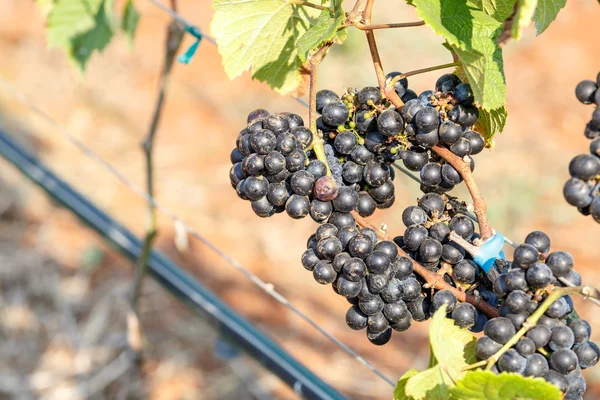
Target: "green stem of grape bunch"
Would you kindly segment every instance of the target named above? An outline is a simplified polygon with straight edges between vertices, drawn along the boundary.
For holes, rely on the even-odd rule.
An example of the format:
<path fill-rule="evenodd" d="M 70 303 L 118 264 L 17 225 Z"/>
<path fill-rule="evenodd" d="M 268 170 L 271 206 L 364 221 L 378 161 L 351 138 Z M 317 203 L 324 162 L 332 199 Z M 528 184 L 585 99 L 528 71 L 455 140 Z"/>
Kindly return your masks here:
<path fill-rule="evenodd" d="M 465 369 L 468 370 L 486 366 L 486 370 L 491 370 L 493 366 L 497 363 L 501 356 L 514 346 L 527 332 L 537 324 L 539 320 L 553 303 L 560 298 L 572 294 L 580 294 L 587 298 L 592 298 L 596 299 L 600 298 L 600 291 L 593 287 L 589 286 L 554 288 L 538 308 L 526 320 L 518 331 L 492 356 L 486 360 L 473 364 Z"/>
<path fill-rule="evenodd" d="M 309 94 L 309 128 L 313 136 L 312 145 L 306 150 L 313 150 L 318 160 L 322 161 L 327 166 L 327 175 L 330 176 L 332 175 L 326 159 L 326 155 L 324 149 L 324 141 L 322 135 L 322 133 L 318 132 L 316 124 L 316 99 L 318 75 L 318 68 L 328 50 L 334 43 L 329 42 L 324 45 L 318 50 L 311 55 L 309 63 L 310 67 Z"/>

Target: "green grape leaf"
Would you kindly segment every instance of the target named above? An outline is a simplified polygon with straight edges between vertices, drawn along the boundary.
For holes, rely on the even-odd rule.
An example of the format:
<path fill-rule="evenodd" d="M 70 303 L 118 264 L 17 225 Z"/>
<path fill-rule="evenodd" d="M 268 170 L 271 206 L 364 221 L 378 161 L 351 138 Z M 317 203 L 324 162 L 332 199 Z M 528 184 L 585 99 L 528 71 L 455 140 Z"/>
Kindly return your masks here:
<path fill-rule="evenodd" d="M 125 5 L 121 22 L 121 28 L 127 37 L 132 46 L 137 26 L 139 21 L 140 15 L 133 1 L 134 0 L 127 0 Z"/>
<path fill-rule="evenodd" d="M 407 399 L 424 400 L 448 400 L 450 396 L 449 388 L 453 385 L 453 381 L 441 365 L 437 365 L 437 366 L 427 369 L 409 378 L 405 387 L 405 394 Z"/>
<path fill-rule="evenodd" d="M 556 18 L 561 9 L 565 7 L 566 3 L 566 0 L 539 0 L 533 16 L 533 20 L 536 26 L 537 35 L 539 35 L 545 31 L 548 27 Z"/>
<path fill-rule="evenodd" d="M 70 60 L 83 71 L 92 54 L 96 51 L 102 51 L 109 43 L 114 33 L 113 24 L 113 0 L 56 0 L 47 20 L 47 36 L 49 45 L 61 48 L 66 51 Z"/>
<path fill-rule="evenodd" d="M 344 10 L 341 6 L 343 0 L 334 0 L 333 4 L 335 8 L 333 12 L 328 9 L 322 11 L 317 20 L 315 25 L 304 34 L 297 42 L 298 54 L 302 63 L 306 62 L 311 51 L 319 47 L 328 42 L 342 43 L 346 39 L 347 33 L 346 28 L 342 28 L 345 20 L 345 14 Z"/>
<path fill-rule="evenodd" d="M 233 79 L 250 69 L 254 78 L 266 83 L 280 93 L 288 93 L 296 91 L 302 83 L 301 64 L 296 45 L 299 39 L 315 24 L 319 11 L 277 0 L 214 0 L 212 7 L 215 12 L 211 24 L 211 33 L 216 39 L 224 68 L 229 78 Z"/>
<path fill-rule="evenodd" d="M 69 54 L 71 58 L 83 73 L 92 55 L 95 51 L 102 51 L 110 42 L 114 33 L 113 29 L 112 10 L 112 0 L 108 0 L 98 10 L 94 18 L 95 24 L 91 29 L 73 37 L 70 43 Z"/>
<path fill-rule="evenodd" d="M 503 24 L 475 6 L 462 0 L 414 0 L 419 16 L 437 33 L 443 36 L 457 55 L 470 82 L 476 101 L 482 108 L 490 110 L 502 107 L 506 101 L 506 87 L 501 50 L 496 42 L 497 35 L 501 32 Z"/>
<path fill-rule="evenodd" d="M 405 392 L 406 385 L 409 379 L 415 375 L 419 374 L 419 371 L 415 369 L 410 369 L 400 378 L 398 382 L 394 391 L 394 400 L 406 400 L 410 398 L 406 396 L 406 390 Z"/>
<path fill-rule="evenodd" d="M 497 375 L 489 371 L 475 370 L 470 372 L 461 380 L 456 382 L 456 386 L 450 389 L 453 400 L 502 400 L 506 399 L 519 400 L 558 400 L 562 399 L 562 394 L 557 387 L 540 378 L 525 377 L 515 373 L 503 373 Z"/>
<path fill-rule="evenodd" d="M 432 319 L 429 329 L 429 337 L 431 349 L 439 366 L 443 368 L 446 373 L 448 373 L 453 380 L 459 380 L 464 374 L 462 369 L 472 363 L 476 362 L 475 351 L 476 339 L 470 332 L 455 325 L 453 320 L 446 318 L 446 307 L 444 306 L 436 311 Z"/>
<path fill-rule="evenodd" d="M 477 130 L 483 135 L 487 146 L 489 147 L 494 136 L 498 133 L 502 132 L 505 126 L 507 118 L 507 111 L 505 107 L 501 107 L 493 110 L 480 110 L 479 115 L 479 120 L 476 126 Z"/>
<path fill-rule="evenodd" d="M 518 0 L 518 4 L 517 11 L 513 20 L 512 27 L 511 35 L 515 40 L 519 40 L 522 36 L 523 30 L 528 26 L 532 19 L 538 3 L 538 0 Z"/>
<path fill-rule="evenodd" d="M 504 22 L 512 13 L 516 0 L 475 0 L 474 3 L 476 7 L 483 11 L 488 15 L 500 22 Z"/>

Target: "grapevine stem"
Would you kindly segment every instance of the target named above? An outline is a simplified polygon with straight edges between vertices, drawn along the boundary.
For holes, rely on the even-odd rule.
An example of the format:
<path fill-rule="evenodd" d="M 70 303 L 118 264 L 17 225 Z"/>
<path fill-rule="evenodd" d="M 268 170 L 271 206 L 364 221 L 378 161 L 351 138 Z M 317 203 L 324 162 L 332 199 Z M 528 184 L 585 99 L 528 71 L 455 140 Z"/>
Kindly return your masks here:
<path fill-rule="evenodd" d="M 320 5 L 308 2 L 309 1 L 299 0 L 281 0 L 284 2 L 290 4 L 292 4 L 304 6 L 312 8 L 319 10 L 332 10 L 328 7 L 327 7 Z"/>
<path fill-rule="evenodd" d="M 480 192 L 477 184 L 474 178 L 470 167 L 470 163 L 452 153 L 449 149 L 439 146 L 434 146 L 433 150 L 455 168 L 461 175 L 472 198 L 474 206 L 474 211 L 477 217 L 482 242 L 484 242 L 492 236 L 493 232 L 488 220 L 486 210 L 487 208 L 486 203 Z"/>
<path fill-rule="evenodd" d="M 424 279 L 430 287 L 440 290 L 448 290 L 452 292 L 459 301 L 470 303 L 483 313 L 492 318 L 495 318 L 499 316 L 497 309 L 484 301 L 480 298 L 470 295 L 450 285 L 444 280 L 442 276 L 430 271 L 420 264 L 413 260 L 413 268 L 415 273 L 416 273 Z M 380 240 L 386 240 L 387 236 L 387 232 L 372 225 L 366 220 L 353 211 L 352 213 L 358 225 L 362 227 L 367 227 L 376 231 Z M 399 246 L 398 248 L 399 255 L 411 258 Z"/>
<path fill-rule="evenodd" d="M 146 166 L 146 183 L 148 195 L 152 198 L 154 197 L 154 179 L 153 156 L 154 141 L 164 105 L 165 97 L 169 77 L 177 53 L 183 38 L 184 30 L 175 20 L 169 26 L 167 30 L 166 50 L 163 67 L 160 78 L 159 91 L 149 131 L 142 145 L 145 156 Z M 157 234 L 157 217 L 154 203 L 148 202 L 148 221 L 142 252 L 136 263 L 136 274 L 133 284 L 130 302 L 130 311 L 127 316 L 128 326 L 128 342 L 131 349 L 137 354 L 141 351 L 143 339 L 142 329 L 139 320 L 138 303 L 149 258 L 154 240 Z"/>
<path fill-rule="evenodd" d="M 309 90 L 309 128 L 312 133 L 313 139 L 311 146 L 311 149 L 315 152 L 315 156 L 327 166 L 327 175 L 331 177 L 331 172 L 326 159 L 324 148 L 324 141 L 321 134 L 317 131 L 316 122 L 316 98 L 317 88 L 318 68 L 326 53 L 333 43 L 329 42 L 324 45 L 314 53 L 311 55 L 309 63 L 310 67 Z"/>
<path fill-rule="evenodd" d="M 486 370 L 490 370 L 503 354 L 516 344 L 527 332 L 527 331 L 535 326 L 540 318 L 555 301 L 564 296 L 572 294 L 579 293 L 587 297 L 599 298 L 600 292 L 596 289 L 590 286 L 583 286 L 581 287 L 577 287 L 557 288 L 553 290 L 537 309 L 526 320 L 523 325 L 509 341 L 505 343 L 501 349 L 492 356 L 485 362 L 486 366 Z M 477 365 L 481 364 L 481 362 L 473 365 Z"/>
<path fill-rule="evenodd" d="M 374 24 L 366 25 L 359 22 L 352 25 L 359 29 L 367 31 L 369 30 L 386 29 L 395 28 L 416 27 L 425 25 L 425 21 L 417 21 L 415 22 L 400 23 L 378 24 Z"/>
<path fill-rule="evenodd" d="M 385 95 L 385 74 L 382 65 L 380 56 L 378 51 L 374 33 L 373 30 L 366 30 L 366 35 L 370 52 L 381 92 Z M 363 14 L 363 19 L 362 23 L 365 25 L 370 25 L 371 19 L 372 9 L 374 4 L 374 0 L 367 0 L 367 2 Z"/>
<path fill-rule="evenodd" d="M 449 236 L 449 239 L 454 242 L 461 246 L 461 247 L 474 257 L 476 256 L 480 249 L 479 247 L 475 246 L 456 233 L 455 231 L 452 231 Z"/>

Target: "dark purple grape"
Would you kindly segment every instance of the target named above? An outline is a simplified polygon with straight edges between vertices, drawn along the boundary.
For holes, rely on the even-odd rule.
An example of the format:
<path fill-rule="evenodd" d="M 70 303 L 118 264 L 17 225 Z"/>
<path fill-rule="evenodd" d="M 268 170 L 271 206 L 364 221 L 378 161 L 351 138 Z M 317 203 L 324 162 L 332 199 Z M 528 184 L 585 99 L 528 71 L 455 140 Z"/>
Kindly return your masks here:
<path fill-rule="evenodd" d="M 286 132 L 290 130 L 289 122 L 285 115 L 279 114 L 272 114 L 265 118 L 262 122 L 264 128 L 272 132 L 275 136 L 281 133 Z"/>
<path fill-rule="evenodd" d="M 417 206 L 409 206 L 403 211 L 402 216 L 402 220 L 406 227 L 413 225 L 421 225 L 427 221 L 427 215 L 423 209 Z"/>
<path fill-rule="evenodd" d="M 576 86 L 575 93 L 576 96 L 579 101 L 584 104 L 591 104 L 594 100 L 594 95 L 598 88 L 596 82 L 589 80 L 582 81 Z"/>
<path fill-rule="evenodd" d="M 469 218 L 465 216 L 461 215 L 455 215 L 451 220 L 449 224 L 450 230 L 456 232 L 457 234 L 465 239 L 471 239 L 474 233 L 474 225 L 473 221 Z"/>
<path fill-rule="evenodd" d="M 333 126 L 337 126 L 345 124 L 346 120 L 347 120 L 349 115 L 349 111 L 345 104 L 336 100 L 335 102 L 331 102 L 325 106 L 323 108 L 321 112 L 323 120 L 326 124 Z"/>
<path fill-rule="evenodd" d="M 527 365 L 523 374 L 524 376 L 531 377 L 544 377 L 548 373 L 549 369 L 548 362 L 545 357 L 538 353 L 531 355 L 527 357 Z"/>
<path fill-rule="evenodd" d="M 530 244 L 525 243 L 520 245 L 515 249 L 514 256 L 514 261 L 519 264 L 520 268 L 527 268 L 535 263 L 539 260 L 540 255 L 536 247 Z"/>
<path fill-rule="evenodd" d="M 343 165 L 343 169 L 342 176 L 345 182 L 350 183 L 348 184 L 358 183 L 362 180 L 363 174 L 363 166 L 357 164 L 352 161 L 346 161 Z"/>
<path fill-rule="evenodd" d="M 477 318 L 477 312 L 474 306 L 469 303 L 458 303 L 452 312 L 451 316 L 457 326 L 466 329 L 470 328 L 475 325 Z"/>
<path fill-rule="evenodd" d="M 268 111 L 263 109 L 257 109 L 248 114 L 247 121 L 248 124 L 252 124 L 253 122 L 263 120 L 269 116 L 270 115 Z"/>
<path fill-rule="evenodd" d="M 351 329 L 356 330 L 361 330 L 367 327 L 368 316 L 361 311 L 357 305 L 354 305 L 348 309 L 345 319 L 347 324 Z"/>
<path fill-rule="evenodd" d="M 373 161 L 369 161 L 364 167 L 363 176 L 365 182 L 371 186 L 376 187 L 383 185 L 390 178 L 390 174 L 389 167 L 383 164 Z"/>
<path fill-rule="evenodd" d="M 387 254 L 383 251 L 375 250 L 368 255 L 365 259 L 365 262 L 367 266 L 369 273 L 376 274 L 381 274 L 385 272 L 389 268 L 390 264 L 390 260 Z"/>
<path fill-rule="evenodd" d="M 498 352 L 502 348 L 502 344 L 496 342 L 487 336 L 483 336 L 477 340 L 475 351 L 475 354 L 478 360 L 486 360 Z"/>
<path fill-rule="evenodd" d="M 564 317 L 571 312 L 572 309 L 565 297 L 562 297 L 553 302 L 544 314 L 551 318 L 559 318 L 559 319 Z"/>
<path fill-rule="evenodd" d="M 310 203 L 310 208 L 309 212 L 311 217 L 314 221 L 319 223 L 327 221 L 330 217 L 333 211 L 333 204 L 329 201 L 321 201 L 314 198 Z"/>
<path fill-rule="evenodd" d="M 380 132 L 384 135 L 390 137 L 398 135 L 404 131 L 404 121 L 401 115 L 394 109 L 388 109 L 381 113 L 377 120 L 377 127 Z"/>
<path fill-rule="evenodd" d="M 369 329 L 367 329 L 367 336 L 368 340 L 373 344 L 379 346 L 387 344 L 391 338 L 392 332 L 392 328 L 388 327 L 385 331 L 381 332 L 376 332 L 372 331 Z"/>
<path fill-rule="evenodd" d="M 461 82 L 460 78 L 453 74 L 444 74 L 436 81 L 435 88 L 436 91 L 441 92 L 445 94 L 449 93 L 453 93 L 455 89 Z"/>
<path fill-rule="evenodd" d="M 409 312 L 414 320 L 420 322 L 427 320 L 430 316 L 431 301 L 427 297 L 423 296 L 417 296 L 414 300 L 408 303 L 407 306 Z"/>
<path fill-rule="evenodd" d="M 385 304 L 383 311 L 384 316 L 386 317 L 389 322 L 393 324 L 396 323 L 407 316 L 408 312 L 407 306 L 405 302 L 401 300 L 397 300 L 396 302 L 390 303 Z"/>
<path fill-rule="evenodd" d="M 354 151 L 358 144 L 357 138 L 352 132 L 348 131 L 344 131 L 335 136 L 334 142 L 334 146 L 337 152 L 344 155 L 350 155 Z"/>
<path fill-rule="evenodd" d="M 443 245 L 442 250 L 442 259 L 446 262 L 452 264 L 456 264 L 462 261 L 464 257 L 465 253 L 464 249 L 454 243 L 450 242 Z"/>
<path fill-rule="evenodd" d="M 593 188 L 586 182 L 580 179 L 576 178 L 570 178 L 565 184 L 563 190 L 563 194 L 567 202 L 573 206 L 580 208 L 584 208 L 590 205 L 594 199 L 593 195 Z"/>
<path fill-rule="evenodd" d="M 395 187 L 392 181 L 388 180 L 389 181 L 384 182 L 381 186 L 369 189 L 368 193 L 376 202 L 380 204 L 386 202 L 394 197 L 395 193 Z"/>
<path fill-rule="evenodd" d="M 583 180 L 589 180 L 594 178 L 600 174 L 600 159 L 596 156 L 589 154 L 583 154 L 577 156 L 572 159 L 569 165 L 569 172 L 572 177 L 577 178 Z"/>
<path fill-rule="evenodd" d="M 515 346 L 516 351 L 522 356 L 526 357 L 535 353 L 537 349 L 536 348 L 535 344 L 531 339 L 524 337 L 519 340 Z"/>
<path fill-rule="evenodd" d="M 364 106 L 369 105 L 376 105 L 380 103 L 382 99 L 381 91 L 375 87 L 367 86 L 362 89 L 357 93 L 356 98 L 359 104 Z"/>
<path fill-rule="evenodd" d="M 420 178 L 424 185 L 434 186 L 439 185 L 442 181 L 442 173 L 440 164 L 434 162 L 430 162 L 421 169 L 420 174 Z"/>
<path fill-rule="evenodd" d="M 568 325 L 574 333 L 574 338 L 576 343 L 580 343 L 583 342 L 588 341 L 591 335 L 591 328 L 588 322 L 584 320 L 578 319 L 574 319 L 576 320 L 571 321 Z"/>
<path fill-rule="evenodd" d="M 525 371 L 527 365 L 527 361 L 525 357 L 521 356 L 516 350 L 511 348 L 501 355 L 498 361 L 498 367 L 500 371 L 505 372 L 509 372 L 521 374 Z"/>
<path fill-rule="evenodd" d="M 430 132 L 438 128 L 440 123 L 440 117 L 438 113 L 435 108 L 430 107 L 426 107 L 415 114 L 414 120 L 415 124 L 420 131 L 425 132 Z"/>
<path fill-rule="evenodd" d="M 288 184 L 284 182 L 278 182 L 269 184 L 267 195 L 267 199 L 275 206 L 285 206 L 286 202 L 290 196 L 292 194 Z"/>
<path fill-rule="evenodd" d="M 552 329 L 551 337 L 548 346 L 552 351 L 556 351 L 564 348 L 569 349 L 573 346 L 574 342 L 574 335 L 572 330 L 568 326 L 560 325 L 553 328 Z"/>
<path fill-rule="evenodd" d="M 432 148 L 439 143 L 439 137 L 436 129 L 429 131 L 418 131 L 415 137 L 418 145 L 425 148 Z"/>
<path fill-rule="evenodd" d="M 251 176 L 244 180 L 243 188 L 245 196 L 252 200 L 259 200 L 267 194 L 269 186 L 269 182 L 265 178 L 261 176 L 257 177 Z"/>
<path fill-rule="evenodd" d="M 313 271 L 313 276 L 315 280 L 319 283 L 324 285 L 333 283 L 337 277 L 337 274 L 333 268 L 332 264 L 326 260 L 321 260 L 314 266 Z"/>
<path fill-rule="evenodd" d="M 345 278 L 345 276 L 339 276 L 335 284 L 339 295 L 348 298 L 355 298 L 360 292 L 362 284 L 361 281 L 351 281 Z"/>
<path fill-rule="evenodd" d="M 538 231 L 530 232 L 525 239 L 525 243 L 533 245 L 540 253 L 545 253 L 549 251 L 550 247 L 550 239 L 544 232 Z"/>
<path fill-rule="evenodd" d="M 469 105 L 473 103 L 474 99 L 474 95 L 471 88 L 470 84 L 466 82 L 459 84 L 455 87 L 453 97 L 458 100 L 461 104 L 465 105 Z"/>
<path fill-rule="evenodd" d="M 484 334 L 489 337 L 493 340 L 501 344 L 505 344 L 515 333 L 515 328 L 513 324 L 510 319 L 503 317 L 498 317 L 490 320 L 485 324 L 484 329 Z"/>
<path fill-rule="evenodd" d="M 418 201 L 418 205 L 431 217 L 436 216 L 441 216 L 445 208 L 445 203 L 443 198 L 439 194 L 433 193 L 427 193 Z"/>
<path fill-rule="evenodd" d="M 551 369 L 565 375 L 576 369 L 579 363 L 577 355 L 574 351 L 566 348 L 562 348 L 558 350 L 553 352 L 550 357 L 550 362 L 549 362 Z"/>
<path fill-rule="evenodd" d="M 427 229 L 423 226 L 419 225 L 412 225 L 405 230 L 404 237 L 404 241 L 405 245 L 409 250 L 413 251 L 417 251 L 426 238 L 428 238 L 428 233 Z"/>
<path fill-rule="evenodd" d="M 367 217 L 371 215 L 375 212 L 377 205 L 373 198 L 366 192 L 362 191 L 358 193 L 358 202 L 356 206 L 356 210 L 361 217 Z"/>
<path fill-rule="evenodd" d="M 251 207 L 254 212 L 260 217 L 269 217 L 273 215 L 273 210 L 274 206 L 269 202 L 266 196 L 251 202 Z"/>
<path fill-rule="evenodd" d="M 414 278 L 410 277 L 406 279 L 401 281 L 400 280 L 400 284 L 402 289 L 402 300 L 406 302 L 410 302 L 416 299 L 420 296 L 422 287 L 421 288 L 421 284 Z"/>
<path fill-rule="evenodd" d="M 528 290 L 528 284 L 525 275 L 525 271 L 518 269 L 513 269 L 506 274 L 506 282 L 507 288 L 511 291 L 517 290 L 521 290 L 525 291 Z"/>
<path fill-rule="evenodd" d="M 436 240 L 441 243 L 445 243 L 449 236 L 450 232 L 450 228 L 446 223 L 442 222 L 438 222 L 433 225 L 429 228 L 429 234 L 431 238 Z"/>
<path fill-rule="evenodd" d="M 382 311 L 384 307 L 384 303 L 380 296 L 377 295 L 366 301 L 361 299 L 358 304 L 360 310 L 366 315 L 373 315 L 377 313 Z"/>
<path fill-rule="evenodd" d="M 540 263 L 536 263 L 526 271 L 526 279 L 529 285 L 534 289 L 543 288 L 550 284 L 554 280 L 551 269 L 545 264 Z"/>
<path fill-rule="evenodd" d="M 478 268 L 476 264 L 470 260 L 463 260 L 454 265 L 454 278 L 459 282 L 467 284 L 471 284 L 475 282 L 477 278 L 478 272 Z"/>
<path fill-rule="evenodd" d="M 426 238 L 419 247 L 419 252 L 420 260 L 427 263 L 432 262 L 438 261 L 441 257 L 442 253 L 442 244 L 438 241 L 434 239 L 430 238 Z"/>
<path fill-rule="evenodd" d="M 462 136 L 459 140 L 450 146 L 450 150 L 456 155 L 461 158 L 471 154 L 471 142 L 467 139 L 463 137 Z"/>
<path fill-rule="evenodd" d="M 548 327 L 541 325 L 537 325 L 532 328 L 526 333 L 526 337 L 532 340 L 536 344 L 536 348 L 545 347 L 550 340 L 551 336 L 551 331 Z"/>
<path fill-rule="evenodd" d="M 405 103 L 402 109 L 401 114 L 403 118 L 406 123 L 411 123 L 417 113 L 427 107 L 425 103 L 418 99 L 412 99 Z"/>
<path fill-rule="evenodd" d="M 436 311 L 443 305 L 447 306 L 446 312 L 452 312 L 457 304 L 457 300 L 455 295 L 449 290 L 441 290 L 436 292 L 432 299 L 432 303 L 430 311 L 431 315 Z"/>
<path fill-rule="evenodd" d="M 554 276 L 559 277 L 567 275 L 573 268 L 574 264 L 573 257 L 569 253 L 561 251 L 557 251 L 550 254 L 546 260 L 546 264 L 550 267 Z"/>
<path fill-rule="evenodd" d="M 419 171 L 428 163 L 429 157 L 426 150 L 422 148 L 418 147 L 414 147 L 404 155 L 403 162 L 407 169 L 414 171 Z"/>
<path fill-rule="evenodd" d="M 308 197 L 294 194 L 287 199 L 285 206 L 286 211 L 289 216 L 294 219 L 300 219 L 304 217 L 309 214 L 310 210 L 310 202 Z"/>
<path fill-rule="evenodd" d="M 389 321 L 385 317 L 382 312 L 378 312 L 378 313 L 368 316 L 368 329 L 372 332 L 382 332 L 389 328 Z"/>
<path fill-rule="evenodd" d="M 596 344 L 592 342 L 587 341 L 585 342 L 579 343 L 574 346 L 573 349 L 577 357 L 580 367 L 584 369 L 591 367 L 597 364 L 599 359 L 600 354 L 600 350 Z"/>
<path fill-rule="evenodd" d="M 334 211 L 331 216 L 328 222 L 333 224 L 341 230 L 345 227 L 354 227 L 356 223 L 354 218 L 351 213 L 346 213 L 338 212 Z"/>
<path fill-rule="evenodd" d="M 354 257 L 364 259 L 373 251 L 374 245 L 373 241 L 367 236 L 363 234 L 359 234 L 350 239 L 348 246 L 348 252 Z"/>
<path fill-rule="evenodd" d="M 322 113 L 324 107 L 330 103 L 339 102 L 339 98 L 336 93 L 330 90 L 319 90 L 316 95 L 316 108 L 317 112 Z"/>

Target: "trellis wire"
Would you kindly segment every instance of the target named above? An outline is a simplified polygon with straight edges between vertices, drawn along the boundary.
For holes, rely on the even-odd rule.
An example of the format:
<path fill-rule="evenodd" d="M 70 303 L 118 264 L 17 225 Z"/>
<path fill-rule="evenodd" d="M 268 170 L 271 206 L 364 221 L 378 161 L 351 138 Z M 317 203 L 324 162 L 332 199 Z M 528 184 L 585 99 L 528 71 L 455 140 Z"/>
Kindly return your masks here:
<path fill-rule="evenodd" d="M 184 270 L 156 250 L 152 250 L 148 261 L 149 273 L 168 291 L 191 308 L 194 312 L 202 314 L 222 337 L 235 343 L 291 387 L 296 394 L 311 400 L 343 400 L 344 396 L 313 373 L 284 350 L 269 337 L 239 315 Z M 15 166 L 25 176 L 40 187 L 60 205 L 64 207 L 104 238 L 117 250 L 131 261 L 137 260 L 142 252 L 142 242 L 137 236 L 113 219 L 56 175 L 34 156 L 17 143 L 0 127 L 0 155 Z"/>
<path fill-rule="evenodd" d="M 383 380 L 395 387 L 395 382 L 384 374 L 344 343 L 325 330 L 313 320 L 292 304 L 282 295 L 274 289 L 273 285 L 265 282 L 219 248 L 170 210 L 150 196 L 143 190 L 132 182 L 122 173 L 89 147 L 80 141 L 57 122 L 28 100 L 26 96 L 19 92 L 0 77 L 0 87 L 51 125 L 79 150 L 106 170 L 145 201 L 153 206 L 165 216 L 183 228 L 193 237 L 201 242 L 229 264 L 240 272 L 256 286 L 286 307 L 357 361 L 362 364 Z"/>

